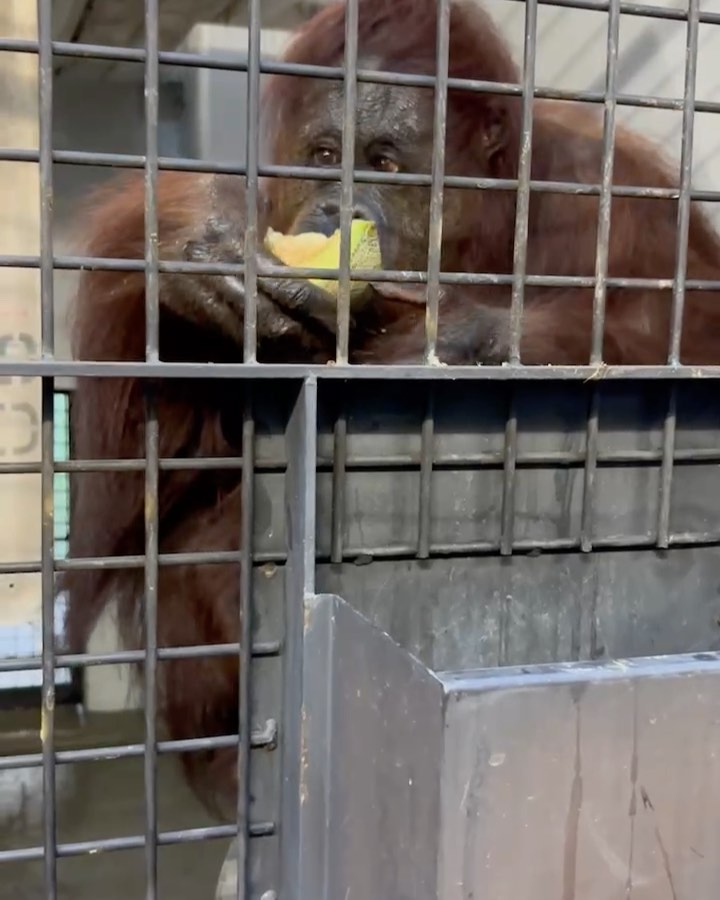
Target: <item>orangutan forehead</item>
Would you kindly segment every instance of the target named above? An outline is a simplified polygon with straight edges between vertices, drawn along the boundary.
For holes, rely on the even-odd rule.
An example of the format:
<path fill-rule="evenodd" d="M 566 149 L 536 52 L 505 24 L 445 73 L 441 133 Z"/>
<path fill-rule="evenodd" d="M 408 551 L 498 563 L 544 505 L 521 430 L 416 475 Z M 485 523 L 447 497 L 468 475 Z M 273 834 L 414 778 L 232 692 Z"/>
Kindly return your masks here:
<path fill-rule="evenodd" d="M 372 82 L 359 82 L 357 86 L 357 99 L 355 119 L 356 131 L 360 140 L 381 134 L 389 137 L 407 137 L 412 134 L 419 134 L 424 123 L 432 122 L 432 92 L 408 86 L 379 84 Z M 314 114 L 307 119 L 301 131 L 315 131 L 323 119 L 323 124 L 328 130 L 341 131 L 344 114 L 344 86 L 342 81 L 315 82 L 312 100 L 308 98 Z"/>

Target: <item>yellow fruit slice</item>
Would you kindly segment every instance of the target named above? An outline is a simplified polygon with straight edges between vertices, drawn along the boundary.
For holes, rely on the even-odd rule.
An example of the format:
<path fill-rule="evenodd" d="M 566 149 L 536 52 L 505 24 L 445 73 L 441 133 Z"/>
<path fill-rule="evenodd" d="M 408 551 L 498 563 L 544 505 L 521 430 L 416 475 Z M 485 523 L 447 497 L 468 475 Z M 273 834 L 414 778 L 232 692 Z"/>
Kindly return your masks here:
<path fill-rule="evenodd" d="M 269 228 L 265 238 L 265 247 L 286 265 L 308 268 L 337 269 L 339 265 L 340 247 L 340 228 L 328 237 L 319 233 L 310 232 L 297 235 L 286 235 Z M 379 240 L 375 223 L 364 220 L 354 219 L 351 224 L 350 243 L 350 267 L 356 269 L 378 269 L 382 266 Z M 337 280 L 311 279 L 312 283 L 337 298 L 339 285 Z M 352 280 L 350 287 L 351 295 L 362 293 L 367 283 Z"/>

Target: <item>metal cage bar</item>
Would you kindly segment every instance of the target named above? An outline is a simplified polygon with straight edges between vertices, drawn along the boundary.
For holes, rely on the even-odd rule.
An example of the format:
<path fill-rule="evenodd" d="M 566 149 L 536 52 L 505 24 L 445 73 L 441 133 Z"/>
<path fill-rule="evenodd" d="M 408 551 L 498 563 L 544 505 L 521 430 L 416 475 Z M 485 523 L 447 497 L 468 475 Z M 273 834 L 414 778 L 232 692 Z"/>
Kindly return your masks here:
<path fill-rule="evenodd" d="M 242 452 L 245 465 L 242 478 L 242 510 L 239 620 L 240 637 L 238 708 L 239 733 L 237 771 L 237 816 L 236 823 L 238 838 L 237 892 L 238 900 L 245 900 L 250 891 L 249 842 L 251 835 L 250 808 L 249 796 L 250 792 L 251 760 L 250 756 L 252 717 L 252 655 L 246 651 L 252 645 L 253 623 L 253 584 L 252 580 L 253 550 L 254 498 L 255 421 L 253 415 L 253 400 L 251 390 L 246 395 L 243 413 Z"/>
<path fill-rule="evenodd" d="M 255 511 L 255 430 L 253 389 L 250 383 L 244 393 L 242 429 L 242 473 L 241 494 L 239 634 L 241 647 L 238 670 L 238 713 L 237 798 L 236 821 L 238 847 L 237 858 L 237 899 L 242 900 L 250 896 L 250 840 L 252 833 L 250 813 L 252 703 L 253 699 L 252 656 L 248 651 L 252 644 L 254 615 L 253 604 L 253 527 Z M 258 276 L 259 130 L 260 102 L 261 5 L 259 0 L 251 0 L 249 9 L 250 17 L 248 58 L 247 111 L 248 128 L 247 141 L 245 260 L 244 363 L 251 364 L 257 360 Z"/>
<path fill-rule="evenodd" d="M 438 0 L 438 9 L 436 31 L 436 79 L 434 88 L 433 141 L 430 188 L 431 196 L 429 212 L 424 363 L 433 365 L 438 363 L 437 351 L 441 292 L 440 277 L 442 266 L 442 245 L 446 134 L 447 128 L 451 5 L 449 0 Z M 425 413 L 421 429 L 421 443 L 420 484 L 418 514 L 418 558 L 423 559 L 429 556 L 431 539 L 432 467 L 434 436 L 434 392 L 430 384 L 427 394 Z"/>
<path fill-rule="evenodd" d="M 55 754 L 55 631 L 54 514 L 54 415 L 53 378 L 41 378 L 41 495 L 42 499 L 41 558 L 42 658 L 41 715 L 43 798 L 43 857 L 45 893 L 48 900 L 57 898 L 57 820 Z M 52 28 L 52 0 L 37 0 L 39 91 L 40 262 L 42 357 L 52 359 L 54 355 L 53 217 L 52 127 L 53 123 Z"/>
<path fill-rule="evenodd" d="M 254 363 L 257 357 L 257 311 L 258 239 L 259 159 L 259 129 L 260 79 L 259 65 L 260 55 L 260 3 L 256 0 L 251 0 L 248 59 L 247 110 L 248 130 L 246 148 L 247 160 L 246 175 L 246 223 L 244 252 L 245 268 L 244 280 L 245 288 L 244 327 L 244 363 Z"/>
<path fill-rule="evenodd" d="M 512 366 L 520 363 L 520 342 L 524 304 L 524 289 L 526 282 L 532 148 L 533 116 L 533 94 L 535 79 L 537 32 L 537 0 L 527 0 L 525 7 L 524 50 L 522 85 L 522 128 L 518 169 L 518 184 L 515 223 L 511 304 L 510 313 L 510 346 L 509 361 Z"/>
<path fill-rule="evenodd" d="M 522 128 L 518 166 L 518 184 L 516 204 L 509 324 L 509 365 L 513 367 L 521 364 L 520 344 L 524 306 L 524 292 L 527 281 L 527 249 L 529 229 L 530 187 L 532 157 L 533 101 L 535 78 L 537 32 L 537 0 L 527 0 L 525 8 L 524 51 L 522 79 Z M 504 556 L 512 553 L 514 534 L 516 467 L 518 428 L 515 389 L 510 387 L 508 414 L 505 432 L 505 442 L 500 551 Z"/>
<path fill-rule="evenodd" d="M 606 97 L 604 110 L 601 187 L 599 202 L 595 273 L 596 279 L 593 300 L 590 365 L 602 366 L 609 252 L 611 234 L 612 182 L 614 166 L 616 121 L 616 98 L 620 21 L 620 4 L 615 0 L 610 1 L 608 15 L 606 58 Z M 584 552 L 590 552 L 592 544 L 595 480 L 598 450 L 600 395 L 596 381 L 591 389 L 586 436 L 587 459 L 584 472 L 581 546 Z"/>
<path fill-rule="evenodd" d="M 144 708 L 145 749 L 144 758 L 145 832 L 144 844 L 145 854 L 146 900 L 156 900 L 158 874 L 157 753 L 158 681 L 157 677 L 158 613 L 158 548 L 159 428 L 156 394 L 153 388 L 148 388 L 145 395 L 145 496 L 144 503 L 145 525 L 144 606 L 143 620 L 145 645 L 143 704 Z M 146 144 L 144 181 L 145 221 L 145 359 L 152 363 L 159 363 L 160 308 L 158 209 L 157 205 L 158 169 L 159 67 L 159 0 L 145 0 L 144 15 L 145 58 L 144 89 L 145 138 Z"/>
<path fill-rule="evenodd" d="M 693 108 L 696 90 L 699 32 L 699 0 L 689 0 L 687 23 L 686 56 L 680 173 L 680 195 L 678 203 L 676 260 L 670 323 L 668 363 L 671 367 L 679 365 L 686 291 L 688 247 L 690 219 L 690 193 L 692 173 L 694 126 Z M 677 415 L 677 388 L 675 384 L 669 386 L 668 407 L 664 427 L 660 496 L 657 521 L 658 547 L 664 549 L 669 546 L 672 486 L 673 480 L 673 457 L 675 442 Z"/>
<path fill-rule="evenodd" d="M 140 260 L 89 257 L 55 257 L 55 268 L 59 270 L 76 270 L 132 272 L 144 270 L 144 265 Z M 245 264 L 193 263 L 163 261 L 158 264 L 159 273 L 225 275 L 243 276 L 245 272 Z M 490 273 L 442 272 L 439 277 L 440 284 L 475 285 L 512 285 L 512 276 Z M 358 268 L 355 273 L 358 279 L 381 282 L 424 283 L 427 275 L 419 270 L 376 270 Z M 526 275 L 525 286 L 569 288 L 573 287 L 594 288 L 595 276 Z M 302 278 L 331 278 L 338 274 L 338 269 L 267 265 L 262 273 L 277 278 L 295 279 Z M 668 278 L 607 278 L 606 287 L 641 290 L 652 289 L 671 291 L 675 280 Z M 39 269 L 40 257 L 21 255 L 0 256 L 0 267 Z M 717 291 L 720 287 L 720 280 L 686 279 L 686 290 Z M 30 362 L 16 361 L 11 363 L 3 361 L 2 366 L 31 366 Z M 289 371 L 300 371 L 296 368 Z"/>
<path fill-rule="evenodd" d="M 418 542 L 417 555 L 419 559 L 427 559 L 430 554 L 432 527 L 432 482 L 434 453 L 435 420 L 434 416 L 435 404 L 435 394 L 431 383 L 427 388 L 425 411 L 421 429 L 420 474 L 418 517 Z"/>
<path fill-rule="evenodd" d="M 343 552 L 345 517 L 345 494 L 347 459 L 347 434 L 348 422 L 345 402 L 341 398 L 336 415 L 334 427 L 333 445 L 332 480 L 332 504 L 331 517 L 332 543 L 331 558 L 334 563 L 342 562 Z"/>
<path fill-rule="evenodd" d="M 438 318 L 439 314 L 441 257 L 443 226 L 443 188 L 447 119 L 450 35 L 450 0 L 438 0 L 436 48 L 436 81 L 434 89 L 433 145 L 431 164 L 429 231 L 425 330 L 426 334 L 425 359 L 426 364 L 437 363 Z"/>
<path fill-rule="evenodd" d="M 336 349 L 336 364 L 347 364 L 349 358 L 351 265 L 350 229 L 353 218 L 353 183 L 355 163 L 355 144 L 356 136 L 355 121 L 358 99 L 358 88 L 356 74 L 358 66 L 358 25 L 359 19 L 358 0 L 348 0 L 345 9 L 344 71 L 343 86 L 343 109 L 341 163 L 340 225 L 340 250 L 339 257 Z"/>
<path fill-rule="evenodd" d="M 64 165 L 138 169 L 145 168 L 145 155 L 88 151 L 52 150 L 53 162 Z M 159 170 L 246 176 L 247 166 L 177 157 L 161 157 L 157 158 Z M 258 168 L 259 175 L 269 178 L 308 179 L 323 181 L 341 181 L 341 170 L 306 166 L 265 165 Z M 354 181 L 359 183 L 430 186 L 431 175 L 419 173 L 389 173 L 366 170 L 354 171 Z M 505 179 L 444 175 L 443 186 L 464 190 L 477 190 L 488 189 L 517 191 L 518 179 Z M 599 196 L 602 184 L 588 184 L 572 182 L 537 181 L 530 179 L 530 192 Z M 639 187 L 624 185 L 611 185 L 612 197 L 631 197 L 661 199 L 679 199 L 679 188 Z M 38 150 L 15 148 L 0 148 L 0 161 L 37 162 Z M 711 203 L 720 202 L 720 191 L 704 190 L 691 190 L 690 200 Z M 20 259 L 25 266 L 31 266 L 33 257 L 20 257 L 0 255 L 0 265 L 15 265 L 7 260 Z M 71 257 L 60 257 L 55 267 L 72 268 Z M 720 112 L 719 104 L 716 110 L 702 110 L 696 104 L 696 112 Z M 113 260 L 122 266 L 125 261 Z M 200 267 L 205 264 L 187 264 Z M 199 270 L 189 267 L 190 272 Z M 568 99 L 583 99 L 577 96 Z"/>
<path fill-rule="evenodd" d="M 351 226 L 354 215 L 353 210 L 356 129 L 355 120 L 358 98 L 358 35 L 359 13 L 358 0 L 349 0 L 345 9 L 344 56 L 343 71 L 343 113 L 341 149 L 340 240 L 340 250 L 338 274 L 338 293 L 336 327 L 336 365 L 347 365 L 349 360 L 351 304 Z M 341 562 L 343 552 L 343 535 L 345 511 L 345 494 L 348 422 L 345 404 L 341 401 L 337 414 L 334 429 L 334 440 L 331 525 L 332 531 L 332 558 L 334 562 Z"/>

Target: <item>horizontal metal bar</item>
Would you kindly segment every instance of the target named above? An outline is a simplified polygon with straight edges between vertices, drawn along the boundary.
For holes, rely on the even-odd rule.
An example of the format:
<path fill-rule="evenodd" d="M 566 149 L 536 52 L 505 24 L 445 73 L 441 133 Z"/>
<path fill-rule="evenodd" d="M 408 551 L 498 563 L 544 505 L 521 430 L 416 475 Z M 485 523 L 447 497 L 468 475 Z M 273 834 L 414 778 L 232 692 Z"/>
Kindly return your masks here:
<path fill-rule="evenodd" d="M 430 546 L 430 557 L 446 557 L 498 555 L 500 551 L 500 541 L 479 541 L 463 543 L 435 543 Z M 538 539 L 521 539 L 513 541 L 512 552 L 518 554 L 552 553 L 582 551 L 581 542 L 579 538 Z M 412 544 L 373 548 L 362 547 L 346 549 L 345 561 L 383 559 L 411 559 L 416 557 L 417 550 Z M 616 535 L 593 540 L 593 550 L 619 550 L 642 549 L 656 546 L 656 536 L 640 535 Z M 672 534 L 668 540 L 671 548 L 699 547 L 720 545 L 720 530 L 705 532 L 685 532 Z"/>
<path fill-rule="evenodd" d="M 146 466 L 144 459 L 73 460 L 55 463 L 54 468 L 55 473 L 67 473 L 140 472 L 145 470 Z M 175 465 L 176 460 L 170 459 L 161 461 L 160 471 L 241 471 L 243 467 L 242 458 L 217 458 L 209 457 L 177 460 L 181 465 Z M 0 462 L 0 475 L 37 474 L 41 472 L 41 463 L 17 462 L 8 463 Z M 282 473 L 287 467 L 287 462 L 278 460 L 256 465 L 255 471 Z"/>
<path fill-rule="evenodd" d="M 134 459 L 114 459 L 88 460 L 76 459 L 56 462 L 53 469 L 57 473 L 70 473 L 134 472 L 145 471 L 146 463 L 141 457 Z M 159 460 L 160 471 L 242 471 L 243 465 L 242 457 L 210 457 L 192 458 L 168 458 Z M 29 462 L 22 463 L 18 462 L 8 463 L 0 462 L 0 474 L 32 474 L 40 472 L 41 464 Z M 257 463 L 254 471 L 269 472 L 283 472 L 287 467 L 287 462 L 279 459 Z"/>
<path fill-rule="evenodd" d="M 69 558 L 55 561 L 55 571 L 71 571 L 122 570 L 144 567 L 145 554 L 125 556 Z M 200 551 L 177 554 L 165 554 L 159 556 L 159 564 L 167 566 L 184 565 L 216 565 L 240 563 L 240 551 Z M 12 562 L 3 561 L 0 565 L 0 574 L 27 574 L 40 571 L 40 562 L 33 560 Z"/>
<path fill-rule="evenodd" d="M 141 260 L 67 256 L 54 258 L 54 267 L 59 270 L 144 272 L 144 264 Z M 245 272 L 244 264 L 200 263 L 164 261 L 159 264 L 159 271 L 164 273 L 190 275 L 194 274 L 243 276 Z M 358 280 L 377 282 L 425 284 L 427 280 L 427 273 L 417 270 L 380 270 L 365 268 L 353 268 L 353 275 Z M 285 279 L 337 278 L 340 270 L 330 268 L 263 265 L 258 274 L 262 276 Z M 489 273 L 448 272 L 440 274 L 440 283 L 454 285 L 508 286 L 512 284 L 512 275 Z M 562 288 L 593 288 L 597 279 L 593 276 L 526 275 L 523 283 L 527 286 Z M 616 278 L 606 279 L 607 288 L 635 290 L 672 290 L 674 282 L 671 278 Z M 39 268 L 39 257 L 20 255 L 0 255 L 0 268 Z M 689 279 L 686 283 L 688 290 L 703 291 L 720 291 L 720 280 Z"/>
<path fill-rule="evenodd" d="M 55 571 L 91 571 L 104 570 L 111 571 L 144 568 L 146 558 L 144 554 L 118 556 L 70 558 L 55 561 Z M 159 555 L 159 564 L 164 567 L 195 565 L 216 565 L 239 564 L 243 553 L 239 551 L 204 551 L 164 554 Z M 4 561 L 0 564 L 0 574 L 29 574 L 41 571 L 40 561 L 34 560 Z M 255 567 L 270 563 L 283 563 L 287 555 L 283 552 L 273 552 L 267 551 L 255 553 L 253 563 Z"/>
<path fill-rule="evenodd" d="M 618 6 L 621 13 L 635 16 L 685 21 L 687 17 L 687 9 L 652 6 L 643 3 L 625 2 L 620 2 Z M 553 7 L 578 9 L 608 12 L 610 7 L 608 0 L 538 0 L 538 4 Z M 701 21 L 720 22 L 720 13 L 701 14 Z M 515 2 L 525 2 L 525 0 L 515 0 Z"/>
<path fill-rule="evenodd" d="M 56 751 L 54 755 L 57 764 L 69 764 L 141 757 L 145 754 L 145 744 L 134 744 L 89 748 L 78 750 Z M 238 746 L 239 738 L 238 734 L 211 737 L 157 742 L 156 747 L 158 753 L 175 754 L 212 750 Z M 253 749 L 274 750 L 277 745 L 278 727 L 275 719 L 269 719 L 263 730 L 257 729 L 251 733 L 250 743 Z M 42 752 L 7 756 L 0 756 L 0 771 L 40 767 L 42 763 Z"/>
<path fill-rule="evenodd" d="M 96 44 L 52 41 L 52 55 L 61 58 L 101 59 L 110 61 L 144 63 L 146 58 L 145 49 Z M 160 51 L 158 58 L 161 65 L 184 67 L 200 67 L 234 71 L 247 71 L 247 61 L 232 61 L 219 57 L 175 51 Z M 342 79 L 342 68 L 331 67 L 284 63 L 261 60 L 260 71 L 267 74 L 289 74 L 310 77 Z M 648 6 L 638 3 L 625 2 L 620 4 L 620 12 L 625 15 L 647 18 L 681 21 L 687 21 L 687 9 Z M 602 0 L 538 0 L 541 5 L 559 8 L 569 8 L 608 12 L 609 3 Z M 38 40 L 3 37 L 0 41 L 0 51 L 38 54 Z M 379 73 L 360 69 L 357 80 L 387 83 L 383 76 L 396 73 Z M 705 11 L 699 14 L 699 22 L 705 24 L 720 24 L 720 13 Z M 413 79 L 407 84 L 420 86 L 434 84 L 435 78 L 428 79 L 416 76 L 405 76 Z M 450 86 L 455 88 L 457 79 L 450 79 Z"/>
<path fill-rule="evenodd" d="M 380 471 L 402 469 L 417 469 L 421 463 L 421 454 L 391 454 L 387 456 L 352 456 L 347 459 L 346 468 L 353 471 Z M 471 468 L 487 469 L 502 468 L 502 453 L 488 451 L 462 454 L 446 453 L 433 458 L 433 468 L 442 469 Z M 582 466 L 586 460 L 582 451 L 530 451 L 518 455 L 517 463 L 518 467 L 535 468 L 560 466 L 565 467 Z M 73 461 L 71 466 L 56 462 L 55 471 L 59 473 L 68 472 L 74 473 L 144 471 L 145 460 L 127 460 Z M 597 464 L 609 466 L 637 464 L 650 465 L 662 462 L 662 451 L 647 450 L 600 451 Z M 720 463 L 720 448 L 677 449 L 672 460 L 681 464 L 704 463 Z M 40 473 L 40 463 L 0 463 L 0 475 L 35 474 Z M 195 463 L 213 463 L 212 459 L 188 459 L 182 467 L 168 466 L 168 469 L 178 468 L 203 471 L 242 468 L 238 466 L 193 465 Z M 269 461 L 255 464 L 255 472 L 282 473 L 288 468 L 286 461 Z M 333 467 L 333 458 L 318 456 L 316 472 L 330 472 Z"/>
<path fill-rule="evenodd" d="M 622 14 L 635 16 L 683 21 L 687 20 L 687 9 L 645 5 L 644 3 L 621 2 L 617 5 Z M 610 7 L 608 0 L 538 0 L 538 4 L 553 7 L 568 8 L 608 12 Z M 720 13 L 700 13 L 699 22 L 720 24 Z M 525 2 L 525 0 L 515 0 L 515 2 Z"/>
<path fill-rule="evenodd" d="M 108 852 L 141 849 L 146 845 L 144 836 L 137 835 L 132 836 L 90 841 L 57 844 L 57 857 L 73 857 Z M 162 832 L 157 835 L 158 845 L 172 845 L 194 843 L 209 840 L 234 838 L 237 833 L 236 825 L 221 825 L 199 828 Z M 44 848 L 40 846 L 0 851 L 0 864 L 8 862 L 21 862 L 39 860 L 43 858 Z M 271 836 L 277 832 L 275 822 L 261 822 L 249 825 L 249 833 L 251 837 L 256 838 Z"/>
<path fill-rule="evenodd" d="M 54 161 L 59 165 L 93 166 L 141 170 L 145 164 L 145 156 L 136 154 L 114 154 L 101 152 L 67 151 L 54 151 Z M 223 174 L 243 176 L 247 173 L 244 166 L 177 157 L 160 157 L 157 164 L 161 170 L 203 174 Z M 280 165 L 259 166 L 259 175 L 271 178 L 304 179 L 327 181 L 341 181 L 341 169 Z M 356 183 L 430 186 L 431 175 L 418 173 L 388 173 L 369 170 L 357 170 L 352 174 Z M 444 187 L 468 190 L 482 190 L 486 189 L 516 191 L 518 183 L 516 179 L 503 179 L 445 175 L 443 179 Z M 595 196 L 600 194 L 600 184 L 536 180 L 530 182 L 531 192 Z M 612 196 L 651 199 L 678 199 L 679 188 L 621 185 L 611 185 Z M 39 151 L 30 149 L 0 148 L 0 161 L 37 162 Z M 720 191 L 694 190 L 690 195 L 694 201 L 711 203 L 720 202 Z"/>
<path fill-rule="evenodd" d="M 448 670 L 435 673 L 448 693 L 473 693 L 479 691 L 521 690 L 529 686 L 541 686 L 546 688 L 554 684 L 590 683 L 610 683 L 614 681 L 643 680 L 682 675 L 689 676 L 720 675 L 720 653 L 714 650 L 692 653 L 624 658 L 598 661 L 592 660 L 550 663 L 538 663 L 469 670 Z"/>
<path fill-rule="evenodd" d="M 391 454 L 387 456 L 349 456 L 345 468 L 357 472 L 381 471 L 403 469 L 417 469 L 421 464 L 421 454 Z M 470 468 L 487 469 L 502 468 L 503 462 L 502 453 L 488 451 L 465 454 L 446 453 L 433 457 L 433 469 L 451 469 Z M 518 467 L 530 468 L 583 466 L 586 455 L 580 451 L 529 451 L 519 454 L 517 462 Z M 54 471 L 73 473 L 143 471 L 145 467 L 144 459 L 132 460 L 76 460 L 70 465 L 57 462 Z M 650 465 L 661 463 L 663 457 L 662 450 L 599 451 L 597 461 L 599 465 L 611 466 L 641 464 Z M 680 464 L 705 463 L 720 463 L 720 447 L 677 449 L 672 460 Z M 0 475 L 35 474 L 40 473 L 40 463 L 0 463 Z M 213 459 L 187 459 L 182 466 L 168 466 L 168 469 L 207 470 L 240 469 L 241 465 L 214 466 L 203 463 L 214 463 Z M 288 468 L 286 461 L 269 461 L 256 463 L 255 472 L 282 473 Z M 318 456 L 315 471 L 328 472 L 333 470 L 333 457 Z"/>
<path fill-rule="evenodd" d="M 452 470 L 462 468 L 503 469 L 503 451 L 461 454 L 443 454 L 433 457 L 433 469 Z M 585 462 L 585 453 L 581 451 L 535 451 L 519 453 L 516 459 L 516 466 L 520 468 L 569 467 L 582 467 Z M 598 451 L 597 464 L 609 467 L 632 465 L 659 465 L 663 457 L 662 450 Z M 421 462 L 420 455 L 397 455 L 386 458 L 382 457 L 350 458 L 348 468 L 356 470 L 378 471 L 401 468 L 418 468 Z M 676 463 L 687 464 L 720 463 L 720 448 L 677 449 L 673 458 Z"/>
<path fill-rule="evenodd" d="M 377 560 L 392 560 L 401 561 L 418 559 L 417 546 L 413 544 L 397 544 L 377 547 L 360 546 L 344 548 L 343 562 L 365 565 Z M 432 543 L 429 549 L 429 558 L 453 558 L 479 556 L 500 555 L 501 545 L 499 541 L 479 541 L 460 543 Z M 546 553 L 553 554 L 561 552 L 582 552 L 581 539 L 577 538 L 535 539 L 519 539 L 512 541 L 512 554 L 522 555 Z M 656 537 L 647 535 L 615 535 L 593 540 L 593 551 L 611 551 L 656 548 Z M 668 542 L 671 549 L 695 547 L 720 546 L 720 530 L 706 532 L 685 532 L 672 534 Z M 330 563 L 329 554 L 317 557 L 317 563 Z"/>
<path fill-rule="evenodd" d="M 93 666 L 116 665 L 142 663 L 146 655 L 144 649 L 112 652 L 101 654 L 55 654 L 56 669 L 72 667 L 84 668 Z M 223 656 L 236 656 L 242 651 L 239 643 L 177 647 L 160 647 L 157 651 L 157 657 L 160 661 L 218 657 Z M 0 658 L 0 673 L 40 670 L 42 666 L 41 656 L 23 657 Z M 281 641 L 254 642 L 251 653 L 254 658 L 272 658 L 280 656 L 282 649 Z"/>
<path fill-rule="evenodd" d="M 233 363 L 216 364 L 160 362 L 156 363 L 52 360 L 4 360 L 0 361 L 0 376 L 55 377 L 161 378 L 166 379 L 242 379 L 299 381 L 311 376 L 320 380 L 387 380 L 392 381 L 421 380 L 440 381 L 485 380 L 498 381 L 608 381 L 632 379 L 647 380 L 688 380 L 720 378 L 720 365 L 690 366 L 649 365 L 561 366 L 513 366 L 353 365 L 330 366 L 293 364 Z"/>
<path fill-rule="evenodd" d="M 378 559 L 417 559 L 417 545 L 397 544 L 385 546 L 350 546 L 343 549 L 342 562 L 368 562 Z M 476 541 L 464 543 L 433 543 L 429 549 L 429 557 L 453 557 L 495 554 L 500 553 L 500 543 L 496 541 Z M 513 541 L 512 553 L 573 551 L 582 549 L 580 537 L 575 537 L 548 540 L 532 539 Z M 656 538 L 645 535 L 618 535 L 593 540 L 593 549 L 624 549 L 652 547 L 656 546 Z M 676 533 L 669 536 L 669 545 L 673 547 L 720 545 L 720 530 Z M 14 564 L 3 564 L 0 573 L 26 572 L 29 568 L 9 569 Z M 331 554 L 318 554 L 315 559 L 318 564 L 331 562 Z M 12 670 L 23 670 L 25 666 L 13 662 Z M 0 659 L 0 673 L 6 668 Z M 59 668 L 68 664 L 59 662 L 55 665 Z M 141 652 L 139 661 L 145 657 Z M 64 659 L 58 655 L 58 660 Z"/>

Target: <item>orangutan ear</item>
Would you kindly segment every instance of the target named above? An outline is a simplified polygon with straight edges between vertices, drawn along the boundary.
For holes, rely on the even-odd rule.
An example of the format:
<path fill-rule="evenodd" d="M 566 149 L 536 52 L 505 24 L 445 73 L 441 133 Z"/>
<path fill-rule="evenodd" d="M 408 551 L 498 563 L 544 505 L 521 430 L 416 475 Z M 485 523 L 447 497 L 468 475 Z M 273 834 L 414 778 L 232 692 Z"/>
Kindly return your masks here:
<path fill-rule="evenodd" d="M 498 155 L 507 151 L 511 140 L 510 118 L 506 100 L 502 98 L 495 98 L 488 103 L 486 111 L 482 118 L 482 126 L 480 136 L 481 151 L 484 158 L 487 162 L 492 162 Z"/>

